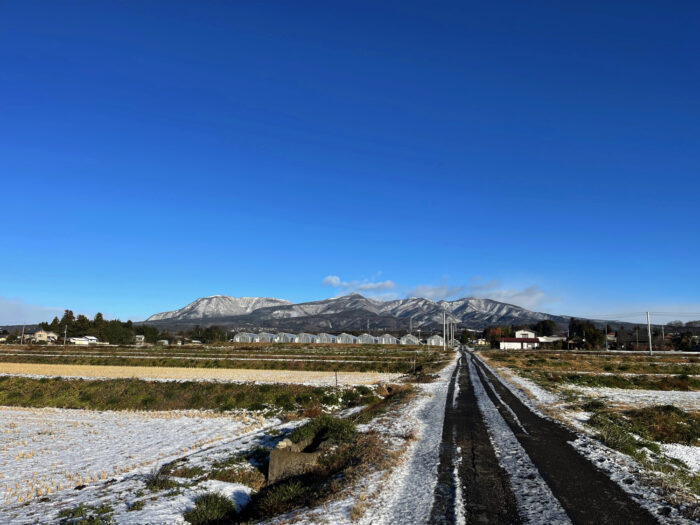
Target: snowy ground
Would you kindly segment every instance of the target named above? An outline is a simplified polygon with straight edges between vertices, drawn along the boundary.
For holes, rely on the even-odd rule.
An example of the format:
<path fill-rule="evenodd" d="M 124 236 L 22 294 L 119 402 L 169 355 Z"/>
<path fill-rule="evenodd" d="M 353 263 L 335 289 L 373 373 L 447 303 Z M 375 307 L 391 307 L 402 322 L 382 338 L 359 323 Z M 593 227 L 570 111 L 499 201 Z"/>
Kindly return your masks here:
<path fill-rule="evenodd" d="M 229 452 L 230 448 L 241 447 L 261 430 L 281 423 L 274 419 L 264 419 L 261 415 L 242 411 L 223 415 L 198 411 L 154 412 L 104 412 L 56 409 L 33 409 L 0 407 L 0 493 L 2 500 L 0 507 L 0 523 L 18 523 L 33 522 L 40 516 L 42 523 L 50 522 L 57 512 L 68 504 L 107 502 L 113 505 L 120 502 L 126 511 L 125 500 L 143 486 L 143 477 L 160 464 L 198 450 Z M 154 515 L 143 516 L 135 521 L 130 521 L 138 513 L 127 513 L 125 523 L 174 523 L 193 498 L 195 492 L 181 494 Z M 248 489 L 240 487 L 228 488 L 242 493 L 236 498 L 241 499 Z"/>
<path fill-rule="evenodd" d="M 606 388 L 600 388 L 573 386 L 571 389 L 592 397 L 604 399 L 614 405 L 621 406 L 640 407 L 658 405 L 673 405 L 686 410 L 696 411 L 700 411 L 700 392 L 665 391 L 651 390 L 641 390 Z"/>
<path fill-rule="evenodd" d="M 344 496 L 319 508 L 303 510 L 270 522 L 273 523 L 287 523 L 291 521 L 302 524 L 343 524 L 376 525 L 428 523 L 437 479 L 439 455 L 449 380 L 457 361 L 457 354 L 453 361 L 438 374 L 438 379 L 432 383 L 414 385 L 420 393 L 398 412 L 391 413 L 369 424 L 358 427 L 363 431 L 376 430 L 398 449 L 404 451 L 399 464 L 393 469 L 368 476 Z M 361 508 L 361 516 L 352 519 L 350 514 L 352 507 Z M 412 433 L 414 439 L 407 442 L 405 436 Z"/>

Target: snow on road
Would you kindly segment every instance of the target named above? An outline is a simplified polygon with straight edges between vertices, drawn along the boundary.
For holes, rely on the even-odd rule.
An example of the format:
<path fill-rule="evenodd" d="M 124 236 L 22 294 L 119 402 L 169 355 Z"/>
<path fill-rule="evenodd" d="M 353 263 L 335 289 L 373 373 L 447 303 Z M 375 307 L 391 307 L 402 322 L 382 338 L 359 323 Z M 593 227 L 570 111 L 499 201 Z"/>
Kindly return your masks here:
<path fill-rule="evenodd" d="M 520 515 L 525 523 L 571 524 L 570 520 L 561 505 L 539 473 L 537 468 L 519 443 L 516 437 L 487 394 L 470 356 L 468 360 L 469 370 L 479 408 L 484 418 L 499 463 L 509 476 L 511 487 L 517 503 Z"/>

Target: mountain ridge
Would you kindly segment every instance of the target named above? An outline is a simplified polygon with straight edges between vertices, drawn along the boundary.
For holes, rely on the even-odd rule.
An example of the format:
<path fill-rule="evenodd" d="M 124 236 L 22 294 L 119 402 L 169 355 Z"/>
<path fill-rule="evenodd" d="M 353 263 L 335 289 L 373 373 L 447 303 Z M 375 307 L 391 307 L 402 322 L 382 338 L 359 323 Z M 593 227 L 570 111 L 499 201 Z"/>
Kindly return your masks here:
<path fill-rule="evenodd" d="M 383 301 L 366 297 L 357 293 L 328 299 L 299 303 L 273 298 L 234 297 L 219 295 L 200 298 L 180 309 L 152 315 L 144 323 L 170 328 L 184 328 L 199 325 L 218 325 L 223 327 L 248 328 L 292 329 L 313 331 L 328 330 L 359 330 L 367 328 L 390 330 L 441 326 L 444 310 L 446 319 L 467 328 L 480 329 L 497 324 L 528 324 L 549 319 L 560 325 L 566 325 L 571 317 L 531 311 L 519 306 L 484 298 L 467 297 L 449 301 L 445 300 L 435 301 L 419 297 Z"/>

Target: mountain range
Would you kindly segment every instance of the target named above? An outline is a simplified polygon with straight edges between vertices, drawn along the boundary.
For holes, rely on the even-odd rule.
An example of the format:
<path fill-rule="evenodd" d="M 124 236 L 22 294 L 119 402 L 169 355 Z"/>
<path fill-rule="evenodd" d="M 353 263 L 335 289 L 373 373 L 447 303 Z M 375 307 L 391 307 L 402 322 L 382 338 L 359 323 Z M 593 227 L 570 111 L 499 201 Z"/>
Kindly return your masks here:
<path fill-rule="evenodd" d="M 199 298 L 181 309 L 152 315 L 143 323 L 169 329 L 188 329 L 197 325 L 208 326 L 215 325 L 230 329 L 265 329 L 298 331 L 407 330 L 411 327 L 431 329 L 441 326 L 444 312 L 448 321 L 459 323 L 460 327 L 478 330 L 498 324 L 529 324 L 548 319 L 561 326 L 569 324 L 569 317 L 531 311 L 521 307 L 489 299 L 469 297 L 451 301 L 434 301 L 423 298 L 413 298 L 385 301 L 368 298 L 356 293 L 345 296 L 316 301 L 295 304 L 281 299 L 249 297 L 238 298 L 222 295 Z"/>

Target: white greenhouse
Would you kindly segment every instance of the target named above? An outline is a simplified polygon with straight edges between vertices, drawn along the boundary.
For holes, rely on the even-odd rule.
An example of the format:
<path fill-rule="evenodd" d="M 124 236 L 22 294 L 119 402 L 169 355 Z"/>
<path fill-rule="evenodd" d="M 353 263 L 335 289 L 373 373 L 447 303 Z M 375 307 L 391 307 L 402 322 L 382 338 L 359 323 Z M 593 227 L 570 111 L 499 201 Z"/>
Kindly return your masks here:
<path fill-rule="evenodd" d="M 308 333 L 301 333 L 296 336 L 295 341 L 297 343 L 315 343 L 317 340 L 316 336 L 312 334 Z"/>
<path fill-rule="evenodd" d="M 296 336 L 295 334 L 281 332 L 276 335 L 274 342 L 279 343 L 291 343 L 295 342 Z"/>
<path fill-rule="evenodd" d="M 346 333 L 342 333 L 336 337 L 336 343 L 341 344 L 357 344 L 357 337 L 354 336 Z"/>
<path fill-rule="evenodd" d="M 390 334 L 382 334 L 382 335 L 378 337 L 378 343 L 381 344 L 395 345 L 398 344 L 398 339 Z"/>
<path fill-rule="evenodd" d="M 256 336 L 255 334 L 244 332 L 239 332 L 241 333 L 237 333 L 233 338 L 233 341 L 239 343 L 250 343 L 255 342 Z"/>
<path fill-rule="evenodd" d="M 336 336 L 326 333 L 319 333 L 316 337 L 316 341 L 317 343 L 328 344 L 332 344 L 336 342 Z"/>
<path fill-rule="evenodd" d="M 255 342 L 262 343 L 270 343 L 274 342 L 275 335 L 270 333 L 266 333 L 264 332 L 262 333 L 256 334 L 255 338 Z"/>
<path fill-rule="evenodd" d="M 433 335 L 427 339 L 426 344 L 430 346 L 443 346 L 443 342 L 444 340 L 442 336 L 438 335 Z"/>
<path fill-rule="evenodd" d="M 369 334 L 365 333 L 363 333 L 358 337 L 358 341 L 357 342 L 361 344 L 376 344 L 377 341 L 375 337 Z"/>
<path fill-rule="evenodd" d="M 420 344 L 420 340 L 415 336 L 411 334 L 408 334 L 403 336 L 400 340 L 400 344 L 405 345 L 418 345 Z"/>

